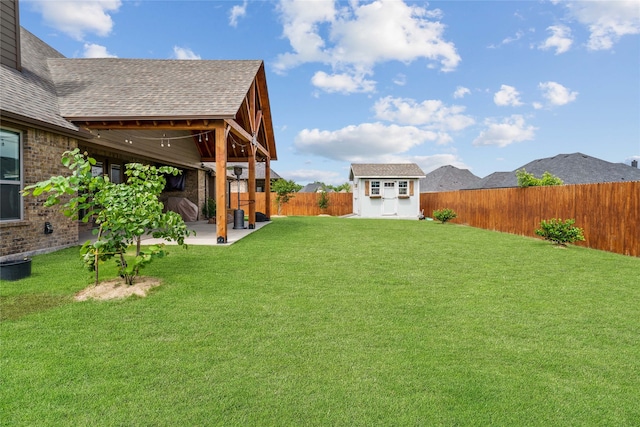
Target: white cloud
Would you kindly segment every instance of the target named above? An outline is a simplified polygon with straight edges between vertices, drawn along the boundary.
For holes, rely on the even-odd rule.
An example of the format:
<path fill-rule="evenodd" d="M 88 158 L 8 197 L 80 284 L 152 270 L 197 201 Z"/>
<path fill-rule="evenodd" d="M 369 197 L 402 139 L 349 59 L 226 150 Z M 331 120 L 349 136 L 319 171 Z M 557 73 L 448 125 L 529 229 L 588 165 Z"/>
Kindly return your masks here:
<path fill-rule="evenodd" d="M 459 131 L 475 123 L 474 119 L 469 116 L 464 115 L 465 107 L 461 106 L 447 106 L 438 100 L 426 100 L 420 103 L 412 99 L 404 98 L 394 98 L 389 96 L 379 99 L 374 105 L 374 109 L 376 118 L 387 121 L 395 122 L 404 125 L 411 125 L 420 126 L 428 130 L 436 131 L 439 134 L 438 143 L 445 143 L 451 142 L 452 138 L 446 133 L 449 131 Z"/>
<path fill-rule="evenodd" d="M 347 3 L 327 1 L 313 2 L 313 7 L 309 7 L 309 2 L 302 0 L 280 0 L 279 10 L 283 25 L 283 35 L 289 40 L 292 50 L 278 57 L 274 67 L 278 73 L 305 63 L 315 62 L 331 66 L 333 74 L 372 75 L 375 65 L 387 61 L 397 61 L 408 63 L 418 59 L 426 59 L 439 64 L 441 70 L 445 72 L 454 70 L 461 61 L 453 43 L 443 40 L 445 26 L 434 19 L 440 18 L 440 11 L 430 11 L 420 6 L 410 5 L 398 0 L 379 0 L 364 4 L 354 1 Z"/>
<path fill-rule="evenodd" d="M 627 0 L 623 1 L 570 1 L 565 4 L 574 18 L 583 25 L 587 26 L 590 32 L 590 37 L 586 47 L 591 50 L 606 50 L 611 49 L 616 42 L 623 36 L 627 35 L 640 34 L 640 0 Z"/>
<path fill-rule="evenodd" d="M 247 1 L 248 0 L 244 0 L 243 5 L 234 5 L 231 9 L 229 15 L 229 26 L 236 27 L 238 23 L 238 19 L 243 17 L 246 15 Z"/>
<path fill-rule="evenodd" d="M 470 169 L 456 154 L 436 154 L 438 155 L 424 156 L 412 156 L 409 160 L 419 165 L 422 170 L 426 174 L 442 166 L 450 165 L 462 169 Z"/>
<path fill-rule="evenodd" d="M 356 75 L 344 73 L 329 75 L 323 71 L 319 71 L 312 77 L 311 81 L 313 85 L 329 93 L 336 92 L 342 93 L 369 92 L 373 92 L 375 89 L 375 81 L 365 79 L 363 75 Z"/>
<path fill-rule="evenodd" d="M 108 36 L 111 32 L 114 24 L 110 13 L 116 13 L 122 4 L 120 0 L 73 1 L 59 0 L 55 1 L 45 0 L 32 0 L 31 2 L 37 10 L 41 13 L 46 24 L 64 33 L 77 40 L 82 40 L 86 34 L 95 34 L 99 36 Z"/>
<path fill-rule="evenodd" d="M 357 125 L 353 125 L 334 131 L 322 131 L 318 129 L 305 129 L 296 136 L 294 144 L 299 153 L 311 154 L 335 160 L 354 162 L 365 162 L 378 161 L 386 156 L 404 153 L 414 147 L 422 144 L 427 141 L 436 141 L 437 133 L 411 126 L 385 125 L 381 123 L 365 123 Z"/>
<path fill-rule="evenodd" d="M 298 170 L 287 171 L 278 173 L 286 179 L 292 180 L 298 183 L 302 183 L 321 182 L 330 185 L 339 185 L 348 182 L 348 172 L 341 174 L 335 171 L 331 171 L 312 169 L 296 169 Z"/>
<path fill-rule="evenodd" d="M 552 106 L 560 106 L 565 105 L 576 100 L 578 93 L 569 89 L 558 83 L 549 81 L 541 83 L 538 86 L 541 91 L 543 91 L 543 96 L 548 102 Z"/>
<path fill-rule="evenodd" d="M 407 81 L 407 78 L 405 74 L 400 73 L 393 79 L 393 83 L 399 86 L 405 86 Z"/>
<path fill-rule="evenodd" d="M 504 119 L 499 123 L 492 119 L 485 120 L 486 129 L 482 131 L 478 137 L 474 140 L 472 144 L 477 146 L 484 145 L 495 145 L 499 147 L 504 147 L 513 143 L 525 141 L 534 139 L 536 128 L 525 123 L 525 119 L 520 115 L 513 115 Z"/>
<path fill-rule="evenodd" d="M 556 52 L 555 51 L 556 55 L 567 52 L 570 48 L 574 40 L 571 37 L 571 31 L 569 27 L 562 25 L 557 25 L 546 28 L 553 34 L 545 40 L 545 42 L 539 45 L 539 49 L 545 50 L 555 48 Z"/>
<path fill-rule="evenodd" d="M 521 39 L 524 35 L 524 31 L 520 30 L 519 29 L 513 37 L 508 37 L 504 39 L 503 38 L 502 44 L 504 45 L 512 43 Z"/>
<path fill-rule="evenodd" d="M 457 99 L 462 98 L 466 95 L 471 93 L 470 89 L 467 88 L 462 86 L 458 86 L 455 91 L 453 95 L 453 97 Z"/>
<path fill-rule="evenodd" d="M 502 84 L 500 90 L 494 94 L 494 103 L 499 106 L 519 106 L 523 105 L 519 98 L 520 94 L 514 87 L 507 85 Z"/>
<path fill-rule="evenodd" d="M 190 49 L 177 46 L 174 46 L 173 51 L 173 56 L 175 59 L 182 60 L 200 60 L 201 56 L 195 53 Z"/>
<path fill-rule="evenodd" d="M 84 51 L 83 58 L 116 58 L 117 56 L 112 54 L 108 52 L 106 47 L 97 44 L 89 43 L 84 43 Z"/>

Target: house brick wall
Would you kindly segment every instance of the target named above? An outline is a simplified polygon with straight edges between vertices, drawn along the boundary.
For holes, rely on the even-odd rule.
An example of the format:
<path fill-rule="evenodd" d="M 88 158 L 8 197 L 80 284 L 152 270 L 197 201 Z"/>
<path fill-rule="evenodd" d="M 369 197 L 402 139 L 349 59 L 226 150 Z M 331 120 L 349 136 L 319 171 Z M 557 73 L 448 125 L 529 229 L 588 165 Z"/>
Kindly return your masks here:
<path fill-rule="evenodd" d="M 63 215 L 60 211 L 59 206 L 44 207 L 47 196 L 44 194 L 38 197 L 28 196 L 23 199 L 23 217 L 21 221 L 0 222 L 0 260 L 4 260 L 48 252 L 78 244 L 78 224 Z M 22 130 L 23 156 L 23 182 L 25 186 L 47 179 L 52 176 L 68 174 L 68 169 L 61 164 L 61 157 L 64 152 L 75 148 L 79 145 L 76 139 L 39 129 L 14 126 L 3 121 L 3 125 L 18 130 Z M 52 234 L 44 234 L 44 228 L 45 222 L 50 222 L 54 230 Z"/>

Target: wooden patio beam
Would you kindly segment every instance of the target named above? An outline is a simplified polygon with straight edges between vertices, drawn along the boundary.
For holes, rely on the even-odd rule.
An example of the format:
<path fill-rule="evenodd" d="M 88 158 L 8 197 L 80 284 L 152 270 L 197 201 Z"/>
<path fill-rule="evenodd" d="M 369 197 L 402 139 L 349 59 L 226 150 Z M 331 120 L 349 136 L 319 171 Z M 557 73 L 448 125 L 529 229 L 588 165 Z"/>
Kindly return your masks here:
<path fill-rule="evenodd" d="M 239 137 L 243 142 L 252 143 L 254 137 L 244 129 L 234 120 L 230 119 L 226 119 L 225 121 L 230 127 L 231 132 L 235 135 Z M 269 152 L 260 142 L 256 140 L 255 145 L 257 149 L 260 153 L 266 157 L 270 157 Z"/>
<path fill-rule="evenodd" d="M 225 135 L 226 134 L 225 127 L 218 121 L 213 131 L 215 142 L 215 152 L 216 174 L 215 184 L 216 194 L 216 214 L 217 244 L 223 244 L 227 242 L 227 214 L 226 210 L 227 206 L 226 172 L 227 164 L 227 147 Z"/>
<path fill-rule="evenodd" d="M 96 121 L 82 121 L 82 127 L 95 130 L 157 130 L 161 129 L 174 130 L 185 130 L 198 131 L 211 130 L 224 123 L 224 119 L 216 120 L 174 120 L 158 120 L 146 121 L 138 119 L 133 120 L 120 120 L 112 122 L 106 121 L 94 122 Z"/>
<path fill-rule="evenodd" d="M 248 229 L 255 229 L 256 213 L 256 164 L 255 166 L 256 161 L 255 154 L 256 150 L 255 147 L 249 147 L 248 170 L 248 196 L 249 200 L 248 219 Z"/>

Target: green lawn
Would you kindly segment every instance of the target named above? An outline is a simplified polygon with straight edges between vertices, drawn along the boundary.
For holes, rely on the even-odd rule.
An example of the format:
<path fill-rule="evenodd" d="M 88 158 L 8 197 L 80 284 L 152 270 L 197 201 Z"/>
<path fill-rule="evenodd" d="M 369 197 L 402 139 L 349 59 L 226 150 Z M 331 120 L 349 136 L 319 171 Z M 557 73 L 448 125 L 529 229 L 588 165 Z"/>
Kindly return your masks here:
<path fill-rule="evenodd" d="M 163 278 L 164 283 L 147 297 L 107 302 L 72 302 L 73 294 L 91 283 L 91 274 L 81 268 L 77 248 L 34 257 L 32 278 L 1 285 L 0 422 L 3 426 L 197 426 L 210 425 L 233 426 L 490 426 L 631 426 L 640 424 L 640 259 L 572 246 L 561 250 L 544 241 L 436 222 L 292 217 L 279 219 L 229 247 L 174 247 L 168 257 L 150 266 L 143 274 Z M 104 278 L 116 271 L 109 263 Z"/>

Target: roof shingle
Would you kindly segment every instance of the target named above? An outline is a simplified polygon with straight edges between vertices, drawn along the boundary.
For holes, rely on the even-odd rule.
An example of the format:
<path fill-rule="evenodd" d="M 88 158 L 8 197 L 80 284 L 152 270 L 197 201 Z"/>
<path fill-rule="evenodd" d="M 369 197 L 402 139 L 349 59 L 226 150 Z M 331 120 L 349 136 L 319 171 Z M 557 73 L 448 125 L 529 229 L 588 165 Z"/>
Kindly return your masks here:
<path fill-rule="evenodd" d="M 261 65 L 262 60 L 164 60 L 108 58 L 94 59 L 65 59 L 48 59 L 48 64 L 56 87 L 61 115 L 69 119 L 90 118 L 120 119 L 133 117 L 146 118 L 233 118 L 238 111 Z"/>
<path fill-rule="evenodd" d="M 350 175 L 349 179 L 353 181 L 356 178 L 424 178 L 425 174 L 417 164 L 413 163 L 406 163 L 402 164 L 351 164 Z"/>

